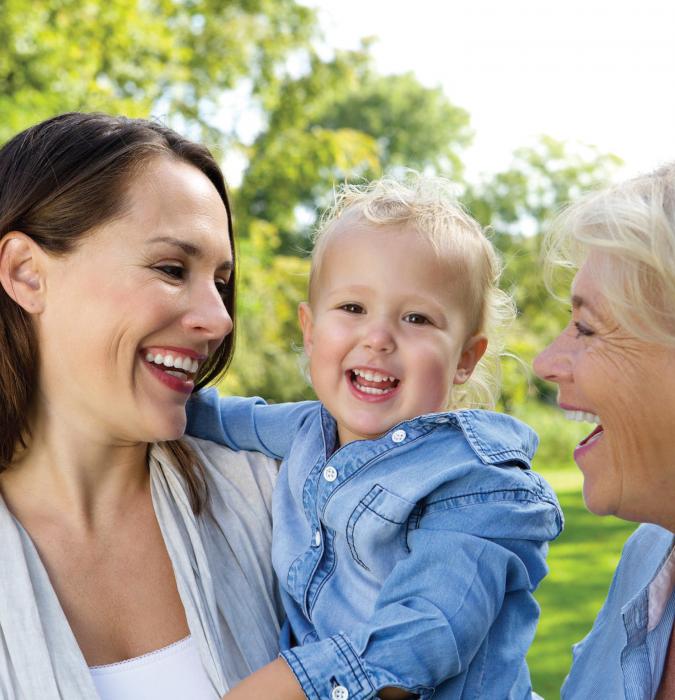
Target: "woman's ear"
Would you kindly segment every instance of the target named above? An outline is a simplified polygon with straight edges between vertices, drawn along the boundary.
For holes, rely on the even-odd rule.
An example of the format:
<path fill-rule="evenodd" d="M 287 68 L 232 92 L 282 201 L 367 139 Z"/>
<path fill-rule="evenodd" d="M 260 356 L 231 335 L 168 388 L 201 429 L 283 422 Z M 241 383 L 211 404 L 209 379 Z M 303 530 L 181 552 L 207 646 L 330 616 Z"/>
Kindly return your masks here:
<path fill-rule="evenodd" d="M 20 306 L 29 313 L 40 313 L 44 306 L 44 282 L 40 264 L 43 253 L 39 246 L 28 236 L 21 232 L 13 231 L 6 234 L 0 240 L 0 283 L 8 295 Z"/>
<path fill-rule="evenodd" d="M 482 335 L 477 335 L 470 338 L 465 344 L 458 363 L 453 382 L 455 384 L 463 384 L 469 379 L 475 368 L 487 349 L 488 342 L 486 337 Z"/>
<path fill-rule="evenodd" d="M 301 302 L 298 307 L 298 316 L 303 335 L 303 341 L 305 353 L 307 357 L 311 356 L 313 341 L 313 320 L 311 308 L 308 302 Z"/>

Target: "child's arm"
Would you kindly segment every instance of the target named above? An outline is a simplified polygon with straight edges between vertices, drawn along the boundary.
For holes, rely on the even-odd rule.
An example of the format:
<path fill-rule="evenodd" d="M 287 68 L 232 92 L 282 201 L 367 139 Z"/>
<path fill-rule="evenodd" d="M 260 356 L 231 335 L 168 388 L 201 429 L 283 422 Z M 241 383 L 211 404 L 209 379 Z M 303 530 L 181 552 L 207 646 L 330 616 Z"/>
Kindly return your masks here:
<path fill-rule="evenodd" d="M 250 675 L 224 696 L 223 700 L 268 700 L 272 698 L 276 700 L 306 700 L 306 696 L 295 676 L 284 660 L 278 659 Z M 413 697 L 409 692 L 396 688 L 381 690 L 378 696 L 384 700 L 402 700 Z"/>
<path fill-rule="evenodd" d="M 475 659 L 482 669 L 479 675 L 498 687 L 490 697 L 507 696 L 514 685 L 523 681 L 525 655 L 533 639 L 539 611 L 532 593 L 545 573 L 546 542 L 559 534 L 562 522 L 557 504 L 540 499 L 536 492 L 504 488 L 503 492 L 460 495 L 431 494 L 432 502 L 408 534 L 409 555 L 398 561 L 383 584 L 370 619 L 333 636 L 281 652 L 310 700 L 329 699 L 335 682 L 347 689 L 349 700 L 363 700 L 374 697 L 382 689 L 401 689 L 427 700 L 442 682 L 466 672 Z"/>
<path fill-rule="evenodd" d="M 298 428 L 307 417 L 310 411 L 317 408 L 317 402 L 305 402 L 278 404 L 268 404 L 261 398 L 221 397 L 215 389 L 207 389 L 194 395 L 187 403 L 187 416 L 188 420 L 186 432 L 190 435 L 222 444 L 236 450 L 251 450 L 261 452 L 276 459 L 281 459 L 287 454 L 292 440 Z"/>

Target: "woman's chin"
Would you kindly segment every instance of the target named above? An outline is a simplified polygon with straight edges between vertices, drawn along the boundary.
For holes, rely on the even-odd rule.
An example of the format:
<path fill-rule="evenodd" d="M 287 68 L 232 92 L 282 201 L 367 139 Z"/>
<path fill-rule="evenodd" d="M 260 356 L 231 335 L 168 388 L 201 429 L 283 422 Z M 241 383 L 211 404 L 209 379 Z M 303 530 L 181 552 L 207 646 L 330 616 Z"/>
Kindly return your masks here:
<path fill-rule="evenodd" d="M 148 431 L 148 435 L 145 441 L 149 443 L 162 442 L 178 440 L 184 436 L 187 424 L 187 418 L 184 410 L 182 413 L 171 416 L 163 416 L 161 420 L 156 422 Z"/>
<path fill-rule="evenodd" d="M 590 512 L 600 516 L 614 515 L 617 509 L 616 496 L 608 492 L 597 484 L 593 484 L 586 476 L 584 480 L 582 492 L 585 505 Z"/>

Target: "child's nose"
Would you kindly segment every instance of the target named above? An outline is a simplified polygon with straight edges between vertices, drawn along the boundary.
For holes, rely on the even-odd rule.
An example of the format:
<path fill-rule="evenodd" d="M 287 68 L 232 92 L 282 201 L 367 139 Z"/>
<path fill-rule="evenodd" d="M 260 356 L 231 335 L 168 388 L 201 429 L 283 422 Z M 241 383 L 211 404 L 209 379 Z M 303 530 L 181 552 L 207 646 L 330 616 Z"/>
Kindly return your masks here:
<path fill-rule="evenodd" d="M 391 352 L 395 347 L 395 342 L 393 334 L 386 323 L 377 322 L 370 325 L 367 330 L 364 340 L 364 346 L 374 352 Z"/>

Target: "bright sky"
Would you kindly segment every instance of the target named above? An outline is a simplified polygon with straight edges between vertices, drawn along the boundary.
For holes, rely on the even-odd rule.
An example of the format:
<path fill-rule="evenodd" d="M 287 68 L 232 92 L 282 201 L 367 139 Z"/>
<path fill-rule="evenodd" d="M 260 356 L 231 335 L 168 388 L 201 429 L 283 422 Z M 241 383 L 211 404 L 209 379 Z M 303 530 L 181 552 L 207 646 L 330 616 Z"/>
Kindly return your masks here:
<path fill-rule="evenodd" d="M 560 139 L 596 145 L 604 151 L 614 152 L 626 161 L 625 176 L 648 170 L 675 157 L 675 2 L 668 0 L 439 0 L 305 0 L 307 5 L 317 7 L 328 45 L 340 48 L 355 47 L 362 36 L 379 37 L 373 49 L 378 70 L 386 74 L 413 71 L 424 85 L 442 86 L 450 101 L 470 112 L 476 143 L 465 159 L 469 173 L 492 172 L 509 165 L 511 151 L 544 133 Z"/>

